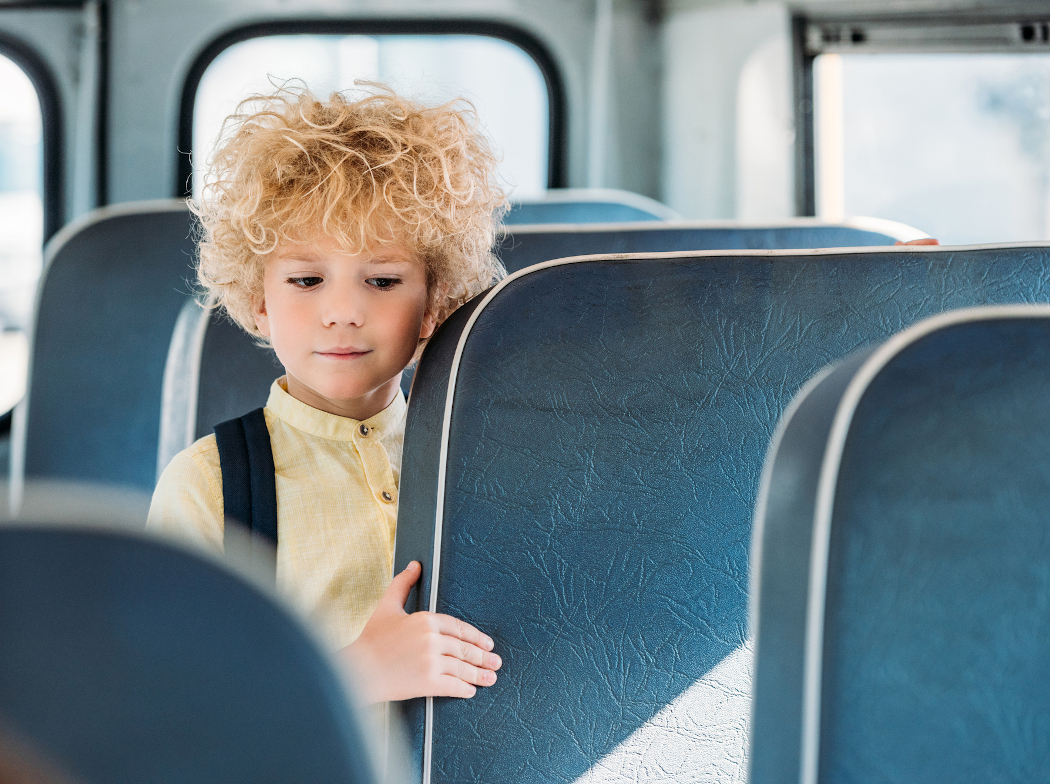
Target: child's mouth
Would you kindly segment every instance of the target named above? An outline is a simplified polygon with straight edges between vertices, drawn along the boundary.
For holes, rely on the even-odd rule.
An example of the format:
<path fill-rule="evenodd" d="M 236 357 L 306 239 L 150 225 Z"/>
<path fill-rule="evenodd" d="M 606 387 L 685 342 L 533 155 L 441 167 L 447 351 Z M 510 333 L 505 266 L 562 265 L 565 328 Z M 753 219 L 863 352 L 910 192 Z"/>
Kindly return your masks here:
<path fill-rule="evenodd" d="M 370 350 L 361 349 L 354 347 L 343 348 L 334 348 L 316 352 L 319 356 L 330 359 L 337 360 L 351 360 L 362 357 L 370 353 Z"/>

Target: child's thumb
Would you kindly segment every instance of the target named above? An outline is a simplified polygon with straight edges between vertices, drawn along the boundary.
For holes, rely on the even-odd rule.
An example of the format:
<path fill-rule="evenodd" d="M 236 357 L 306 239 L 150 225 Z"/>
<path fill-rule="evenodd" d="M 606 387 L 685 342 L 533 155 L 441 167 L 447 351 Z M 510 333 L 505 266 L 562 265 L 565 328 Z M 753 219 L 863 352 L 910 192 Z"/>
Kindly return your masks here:
<path fill-rule="evenodd" d="M 411 588 L 418 581 L 422 571 L 419 561 L 412 561 L 403 571 L 394 577 L 384 596 L 384 600 L 391 602 L 402 608 L 407 600 Z"/>

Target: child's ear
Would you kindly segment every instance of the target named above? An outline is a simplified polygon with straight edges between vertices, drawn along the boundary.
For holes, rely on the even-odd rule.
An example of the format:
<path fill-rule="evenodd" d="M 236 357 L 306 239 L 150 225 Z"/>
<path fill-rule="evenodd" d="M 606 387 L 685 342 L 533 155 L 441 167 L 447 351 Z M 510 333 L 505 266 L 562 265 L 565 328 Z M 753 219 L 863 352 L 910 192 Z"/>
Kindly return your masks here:
<path fill-rule="evenodd" d="M 428 339 L 432 336 L 436 329 L 437 323 L 436 317 L 431 309 L 428 310 L 423 319 L 420 332 L 420 340 Z"/>
<path fill-rule="evenodd" d="M 260 297 L 254 302 L 252 307 L 255 323 L 261 334 L 267 338 L 271 337 L 269 329 L 268 318 L 264 297 Z"/>

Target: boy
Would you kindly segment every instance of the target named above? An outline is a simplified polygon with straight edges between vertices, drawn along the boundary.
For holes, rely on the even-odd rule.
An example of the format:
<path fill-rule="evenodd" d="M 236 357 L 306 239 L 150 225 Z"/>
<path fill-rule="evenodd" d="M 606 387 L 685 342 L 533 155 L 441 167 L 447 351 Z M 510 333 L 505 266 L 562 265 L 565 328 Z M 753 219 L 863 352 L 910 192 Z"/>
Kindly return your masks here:
<path fill-rule="evenodd" d="M 390 581 L 406 403 L 400 389 L 401 371 L 416 358 L 435 329 L 455 308 L 502 277 L 502 265 L 490 254 L 496 223 L 507 202 L 495 179 L 496 161 L 471 112 L 451 105 L 428 109 L 380 88 L 353 102 L 336 93 L 323 103 L 309 93 L 286 90 L 247 100 L 229 120 L 195 210 L 203 226 L 197 276 L 235 322 L 273 348 L 287 373 L 273 384 L 264 413 L 275 462 L 278 518 L 277 587 L 314 620 L 355 673 L 366 703 L 426 696 L 472 697 L 477 687 L 493 684 L 500 664 L 491 639 L 467 624 L 444 615 L 404 612 L 403 605 L 421 570 L 417 562 Z M 208 435 L 177 456 L 160 477 L 149 513 L 149 527 L 186 537 L 221 552 L 224 527 L 221 471 L 215 437 Z"/>

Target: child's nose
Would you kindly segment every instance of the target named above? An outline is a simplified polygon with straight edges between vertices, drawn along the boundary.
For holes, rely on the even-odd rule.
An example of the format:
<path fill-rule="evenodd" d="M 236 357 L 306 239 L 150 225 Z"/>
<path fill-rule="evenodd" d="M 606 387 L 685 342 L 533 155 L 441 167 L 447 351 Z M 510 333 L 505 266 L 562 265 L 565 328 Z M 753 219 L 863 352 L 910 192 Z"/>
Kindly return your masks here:
<path fill-rule="evenodd" d="M 363 324 L 365 313 L 362 298 L 357 296 L 353 292 L 343 291 L 333 293 L 326 301 L 323 316 L 324 323 L 329 326 L 359 326 Z"/>

